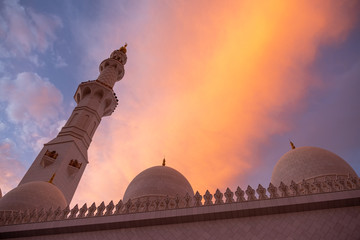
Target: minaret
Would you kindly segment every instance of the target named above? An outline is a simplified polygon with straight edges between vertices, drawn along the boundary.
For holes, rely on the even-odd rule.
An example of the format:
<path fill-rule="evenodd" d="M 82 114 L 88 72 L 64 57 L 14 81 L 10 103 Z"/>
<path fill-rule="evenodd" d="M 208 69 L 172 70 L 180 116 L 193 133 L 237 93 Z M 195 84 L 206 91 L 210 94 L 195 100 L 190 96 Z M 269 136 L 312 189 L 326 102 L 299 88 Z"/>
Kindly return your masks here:
<path fill-rule="evenodd" d="M 69 119 L 56 138 L 46 143 L 21 181 L 19 185 L 29 182 L 36 181 L 48 181 L 52 178 L 52 183 L 58 187 L 63 193 L 68 203 L 70 203 L 83 173 L 88 162 L 87 151 L 91 142 L 96 129 L 100 123 L 102 117 L 106 116 L 110 116 L 117 106 L 117 97 L 113 90 L 113 85 L 124 77 L 124 66 L 127 60 L 126 45 L 117 50 L 113 51 L 109 58 L 102 61 L 99 67 L 100 73 L 97 80 L 82 82 L 78 87 L 74 96 L 77 105 L 73 111 Z"/>

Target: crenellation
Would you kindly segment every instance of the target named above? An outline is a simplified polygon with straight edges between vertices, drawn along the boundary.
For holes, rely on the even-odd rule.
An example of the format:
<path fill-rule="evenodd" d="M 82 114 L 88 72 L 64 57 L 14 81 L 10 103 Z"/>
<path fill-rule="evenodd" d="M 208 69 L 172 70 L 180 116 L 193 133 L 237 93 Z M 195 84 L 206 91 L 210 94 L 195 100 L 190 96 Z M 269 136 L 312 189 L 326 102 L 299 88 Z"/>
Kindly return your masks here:
<path fill-rule="evenodd" d="M 111 215 L 112 215 L 113 210 L 115 206 L 114 207 L 113 201 L 109 201 L 111 202 L 106 206 L 106 210 L 104 215 L 106 216 Z"/>
<path fill-rule="evenodd" d="M 246 201 L 244 196 L 245 192 L 238 186 L 236 192 L 235 191 L 236 198 L 237 196 L 236 202 L 242 202 Z"/>
<path fill-rule="evenodd" d="M 97 210 L 95 216 L 103 216 L 103 213 L 105 209 L 105 207 L 104 200 L 97 208 Z"/>
<path fill-rule="evenodd" d="M 255 191 L 249 184 L 245 192 L 247 195 L 247 201 L 257 200 L 256 196 L 255 195 Z"/>
<path fill-rule="evenodd" d="M 266 194 L 266 189 L 260 184 L 259 183 L 257 190 L 256 188 L 256 193 L 257 191 L 259 198 L 257 199 L 261 200 L 268 199 L 268 196 Z"/>
<path fill-rule="evenodd" d="M 204 199 L 204 205 L 210 205 L 214 204 L 212 202 L 212 197 L 213 197 L 207 189 L 206 192 L 204 196 L 203 195 Z"/>
<path fill-rule="evenodd" d="M 202 197 L 199 193 L 198 190 L 194 196 L 195 206 L 202 206 Z"/>
<path fill-rule="evenodd" d="M 223 198 L 223 193 L 218 189 L 217 189 L 214 195 L 215 200 L 215 204 L 222 204 L 224 203 Z"/>
<path fill-rule="evenodd" d="M 290 188 L 292 191 L 292 195 L 297 196 L 298 196 L 302 193 L 300 193 L 300 188 L 298 184 L 297 184 L 293 181 L 291 181 Z"/>
<path fill-rule="evenodd" d="M 228 188 L 227 188 L 224 194 L 224 195 L 226 199 L 225 203 L 232 203 L 234 202 L 233 195 L 234 197 L 234 193 Z"/>
<path fill-rule="evenodd" d="M 289 189 L 287 185 L 285 185 L 281 180 L 279 188 L 277 189 L 279 189 L 281 193 L 281 197 L 289 197 L 290 195 L 289 196 L 289 191 L 288 191 Z"/>
<path fill-rule="evenodd" d="M 88 215 L 87 213 L 86 217 L 93 217 L 95 212 L 97 208 L 95 202 L 88 208 Z"/>
<path fill-rule="evenodd" d="M 86 202 L 80 209 L 79 211 L 78 218 L 84 218 L 87 211 L 88 210 Z"/>
<path fill-rule="evenodd" d="M 67 218 L 71 219 L 76 218 L 77 214 L 79 211 L 78 204 L 77 204 L 71 209 L 70 214 L 71 215 Z"/>
<path fill-rule="evenodd" d="M 62 212 L 62 214 L 60 218 L 60 220 L 66 219 L 69 213 L 70 213 L 70 209 L 69 204 Z"/>
<path fill-rule="evenodd" d="M 276 188 L 271 182 L 267 190 L 271 196 L 266 195 L 266 190 L 260 183 L 256 191 L 258 198 L 255 195 L 255 190 L 249 185 L 245 192 L 238 186 L 235 194 L 237 198 L 235 202 L 233 198 L 234 194 L 228 187 L 223 195 L 219 189 L 212 195 L 207 189 L 203 196 L 197 191 L 193 198 L 195 199 L 192 205 L 190 194 L 187 193 L 184 197 L 177 196 L 173 199 L 168 196 L 163 199 L 157 198 L 151 201 L 149 197 L 142 199 L 137 199 L 133 201 L 130 198 L 125 205 L 121 199 L 115 206 L 112 200 L 107 206 L 103 201 L 98 207 L 94 202 L 88 209 L 86 202 L 79 210 L 77 203 L 70 211 L 69 205 L 63 210 L 59 207 L 54 212 L 53 208 L 47 209 L 37 209 L 22 211 L 0 211 L 0 225 L 8 225 L 55 221 L 70 219 L 84 218 L 106 216 L 157 211 L 164 211 L 172 209 L 199 207 L 206 207 L 215 204 L 222 205 L 227 204 L 256 201 L 265 201 L 278 198 L 293 197 L 343 191 L 348 191 L 357 190 L 355 183 L 358 179 L 354 179 L 354 177 L 349 176 L 345 179 L 341 178 L 343 184 L 348 184 L 349 187 L 340 188 L 337 186 L 339 179 L 333 178 L 328 178 L 325 183 L 315 179 L 314 185 L 304 180 L 299 185 L 292 181 L 290 187 L 281 182 L 279 188 L 281 195 L 280 197 Z M 213 196 L 215 200 L 214 204 L 212 201 Z M 244 194 L 248 195 L 246 200 Z M 225 196 L 225 203 L 222 197 Z M 311 186 L 316 187 L 313 190 Z M 204 197 L 204 203 L 201 202 Z M 292 192 L 290 194 L 289 187 Z"/>
<path fill-rule="evenodd" d="M 121 211 L 124 205 L 122 200 L 119 200 L 119 201 L 115 207 L 115 212 L 112 214 L 121 214 Z"/>
<path fill-rule="evenodd" d="M 270 194 L 270 198 L 272 199 L 275 198 L 279 198 L 278 189 L 279 188 L 275 187 L 272 183 L 269 183 L 269 187 L 267 189 Z"/>

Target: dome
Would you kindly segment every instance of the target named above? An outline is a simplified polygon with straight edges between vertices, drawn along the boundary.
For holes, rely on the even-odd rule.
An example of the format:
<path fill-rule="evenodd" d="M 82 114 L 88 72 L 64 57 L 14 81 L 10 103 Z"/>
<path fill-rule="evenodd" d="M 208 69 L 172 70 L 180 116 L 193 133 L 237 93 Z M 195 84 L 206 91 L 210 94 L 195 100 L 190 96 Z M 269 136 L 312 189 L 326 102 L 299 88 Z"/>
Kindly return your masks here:
<path fill-rule="evenodd" d="M 60 206 L 63 210 L 67 206 L 67 202 L 62 192 L 54 185 L 48 182 L 34 181 L 35 182 L 30 182 L 20 185 L 9 192 L 3 196 L 0 200 L 0 210 L 19 210 L 24 211 L 27 209 L 31 210 L 36 208 L 40 210 L 40 209 L 44 208 L 46 210 L 51 208 L 56 209 Z"/>
<path fill-rule="evenodd" d="M 300 147 L 291 150 L 282 156 L 275 166 L 272 174 L 271 181 L 275 186 L 279 186 L 281 181 L 286 184 L 290 184 L 292 180 L 296 183 L 300 183 L 303 179 L 307 180 L 313 178 L 340 175 L 347 175 L 349 174 L 357 177 L 357 175 L 351 166 L 343 159 L 337 155 L 327 150 L 316 147 Z"/>
<path fill-rule="evenodd" d="M 174 169 L 166 166 L 155 166 L 145 170 L 139 174 L 131 181 L 124 194 L 123 201 L 126 202 L 130 199 L 134 199 L 146 197 L 164 197 L 168 196 L 171 198 L 175 198 L 177 194 L 180 197 L 185 196 L 187 192 L 190 196 L 194 195 L 193 189 L 188 181 L 181 173 Z"/>

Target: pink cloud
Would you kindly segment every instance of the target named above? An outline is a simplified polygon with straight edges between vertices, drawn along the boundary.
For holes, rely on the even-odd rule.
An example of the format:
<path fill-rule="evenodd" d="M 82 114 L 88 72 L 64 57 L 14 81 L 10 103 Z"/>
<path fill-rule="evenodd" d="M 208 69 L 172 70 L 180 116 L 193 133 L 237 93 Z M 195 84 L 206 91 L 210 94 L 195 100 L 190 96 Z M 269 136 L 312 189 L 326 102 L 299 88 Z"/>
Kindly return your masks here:
<path fill-rule="evenodd" d="M 7 192 L 16 187 L 22 176 L 21 176 L 25 171 L 25 167 L 17 160 L 18 156 L 17 157 L 16 151 L 12 142 L 8 141 L 5 141 L 0 143 L 0 157 L 1 155 L 0 162 L 1 175 L 0 178 L 0 186 L 3 195 Z"/>
<path fill-rule="evenodd" d="M 51 15 L 43 15 L 38 13 L 31 9 L 21 6 L 18 1 L 3 1 L 4 8 L 1 11 L 2 19 L 2 23 L 0 26 L 0 38 L 3 42 L 5 48 L 2 49 L 2 56 L 20 56 L 25 57 L 34 50 L 42 52 L 49 48 L 49 47 L 56 38 L 55 32 L 57 28 L 62 27 L 62 22 L 58 17 Z"/>
<path fill-rule="evenodd" d="M 40 148 L 43 143 L 44 138 L 48 139 L 51 136 L 55 135 L 60 124 L 64 124 L 60 116 L 63 112 L 62 101 L 63 98 L 61 92 L 51 83 L 46 79 L 42 78 L 35 73 L 28 72 L 24 72 L 17 75 L 15 79 L 6 78 L 0 79 L 0 101 L 5 102 L 5 111 L 8 118 L 9 122 L 21 126 L 21 131 L 18 136 L 19 136 L 37 150 Z"/>
<path fill-rule="evenodd" d="M 128 184 L 136 174 L 149 167 L 161 164 L 162 156 L 166 156 L 168 165 L 177 169 L 186 175 L 195 189 L 205 193 L 206 188 L 211 190 L 236 184 L 245 184 L 243 177 L 254 169 L 261 166 L 261 159 L 257 158 L 256 150 L 274 134 L 282 134 L 293 127 L 291 123 L 277 117 L 281 114 L 300 113 L 306 105 L 308 89 L 318 86 L 320 81 L 306 69 L 313 61 L 321 44 L 339 42 L 344 39 L 352 24 L 352 4 L 339 5 L 335 2 L 322 2 L 318 3 L 279 1 L 277 5 L 265 1 L 261 4 L 247 1 L 219 5 L 215 3 L 201 4 L 152 4 L 145 12 L 143 8 L 131 8 L 132 14 L 142 18 L 132 25 L 120 24 L 127 20 L 113 14 L 114 8 L 99 11 L 103 14 L 97 21 L 96 31 L 89 32 L 86 23 L 82 26 L 83 32 L 92 36 L 112 36 L 100 39 L 94 38 L 81 39 L 87 54 L 84 61 L 84 75 L 94 74 L 90 79 L 96 78 L 98 63 L 106 57 L 103 51 L 111 51 L 125 40 L 129 43 L 125 78 L 115 88 L 120 100 L 118 108 L 111 118 L 103 120 L 96 133 L 89 151 L 89 164 L 72 202 L 119 200 Z M 114 26 L 108 22 L 119 22 L 119 30 L 114 32 Z"/>

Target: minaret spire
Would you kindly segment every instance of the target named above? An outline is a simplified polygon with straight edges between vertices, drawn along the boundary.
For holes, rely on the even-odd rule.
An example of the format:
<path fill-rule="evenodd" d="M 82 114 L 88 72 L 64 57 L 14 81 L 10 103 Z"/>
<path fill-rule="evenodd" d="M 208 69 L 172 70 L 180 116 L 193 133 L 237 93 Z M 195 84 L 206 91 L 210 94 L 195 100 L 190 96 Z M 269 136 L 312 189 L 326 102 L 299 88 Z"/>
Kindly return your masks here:
<path fill-rule="evenodd" d="M 126 48 L 127 44 L 119 49 L 112 52 L 110 57 L 101 62 L 99 69 L 100 73 L 97 79 L 81 83 L 78 87 L 75 93 L 74 98 L 77 104 L 67 122 L 56 137 L 45 145 L 21 181 L 19 185 L 29 182 L 36 181 L 49 181 L 58 187 L 63 193 L 69 205 L 83 173 L 88 162 L 87 152 L 95 132 L 100 123 L 102 117 L 111 115 L 117 105 L 118 100 L 113 90 L 115 83 L 123 78 L 125 72 L 124 67 L 127 61 Z M 55 175 L 56 171 L 56 179 L 54 179 Z"/>
<path fill-rule="evenodd" d="M 296 148 L 294 144 L 290 139 L 289 141 L 292 149 L 295 149 Z"/>

